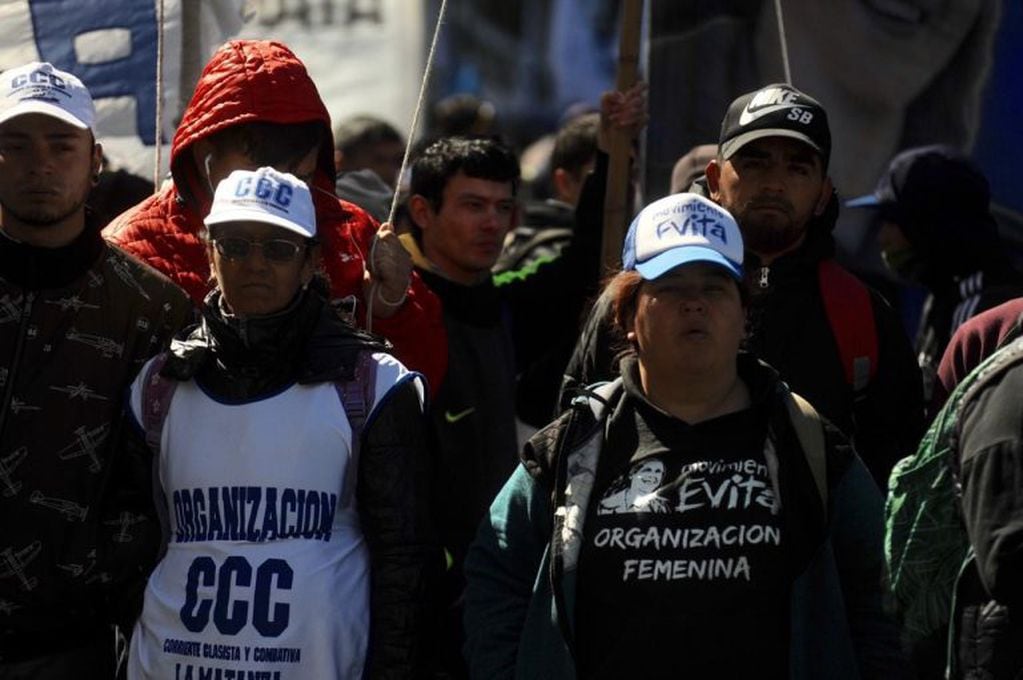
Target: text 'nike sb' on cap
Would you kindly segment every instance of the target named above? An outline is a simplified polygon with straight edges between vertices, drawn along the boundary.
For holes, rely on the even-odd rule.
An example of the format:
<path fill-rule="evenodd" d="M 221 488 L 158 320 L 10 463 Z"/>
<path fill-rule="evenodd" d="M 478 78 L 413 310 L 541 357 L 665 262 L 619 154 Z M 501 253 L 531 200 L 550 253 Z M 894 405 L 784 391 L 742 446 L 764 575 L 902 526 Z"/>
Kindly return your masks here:
<path fill-rule="evenodd" d="M 679 265 L 695 262 L 708 262 L 722 266 L 737 280 L 742 280 L 744 247 L 741 233 L 735 220 L 727 211 L 715 203 L 697 194 L 681 193 L 668 196 L 652 203 L 642 210 L 630 226 L 623 245 L 622 261 L 624 271 L 635 270 L 646 280 L 654 280 Z"/>
<path fill-rule="evenodd" d="M 306 184 L 291 174 L 279 172 L 268 166 L 255 171 L 235 170 L 217 185 L 210 213 L 203 221 L 207 227 L 228 222 L 262 222 L 282 227 L 310 239 L 316 236 L 316 220 L 314 207 L 310 192 Z"/>
<path fill-rule="evenodd" d="M 719 151 L 722 158 L 726 160 L 745 145 L 755 140 L 767 137 L 787 137 L 803 141 L 821 154 L 824 167 L 828 165 L 831 147 L 831 137 L 826 112 L 816 100 L 787 84 L 777 83 L 740 96 L 731 103 L 723 120 L 719 142 Z"/>
<path fill-rule="evenodd" d="M 0 124 L 18 116 L 33 113 L 44 114 L 58 119 L 80 129 L 91 129 L 95 121 L 95 110 L 92 98 L 88 90 L 78 78 L 45 62 L 32 62 L 23 66 L 0 73 Z"/>

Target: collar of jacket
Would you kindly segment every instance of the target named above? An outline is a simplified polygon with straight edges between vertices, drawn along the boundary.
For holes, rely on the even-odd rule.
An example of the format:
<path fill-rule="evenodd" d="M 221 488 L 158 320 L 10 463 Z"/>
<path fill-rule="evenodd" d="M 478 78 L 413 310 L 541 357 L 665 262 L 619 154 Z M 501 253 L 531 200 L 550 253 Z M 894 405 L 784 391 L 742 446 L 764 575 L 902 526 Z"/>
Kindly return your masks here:
<path fill-rule="evenodd" d="M 779 280 L 785 280 L 810 273 L 816 276 L 817 268 L 821 261 L 833 257 L 835 253 L 835 243 L 831 232 L 834 222 L 827 226 L 821 223 L 825 216 L 813 219 L 808 225 L 805 239 L 796 249 L 777 258 L 768 266 L 770 273 L 769 279 L 772 285 Z M 744 266 L 752 280 L 754 295 L 758 292 L 758 272 L 763 266 L 756 254 L 747 251 Z"/>
<path fill-rule="evenodd" d="M 498 290 L 494 284 L 492 277 L 488 276 L 476 285 L 468 286 L 457 283 L 431 270 L 416 267 L 418 272 L 423 281 L 441 300 L 445 314 L 461 322 L 478 327 L 492 327 L 500 323 L 503 308 Z"/>
<path fill-rule="evenodd" d="M 63 288 L 80 278 L 96 261 L 104 247 L 99 228 L 91 214 L 87 212 L 85 228 L 70 244 L 56 248 L 48 248 L 33 246 L 0 234 L 0 276 L 20 287 L 30 290 Z"/>
<path fill-rule="evenodd" d="M 278 391 L 295 382 L 305 358 L 305 345 L 325 303 L 324 296 L 310 290 L 301 291 L 286 309 L 273 315 L 244 319 L 225 314 L 222 308 L 220 291 L 215 289 L 204 300 L 201 323 L 182 340 L 174 342 L 164 373 L 181 380 L 194 377 L 209 391 L 219 398 L 232 402 L 245 401 Z"/>
<path fill-rule="evenodd" d="M 552 484 L 559 452 L 570 450 L 591 436 L 593 432 L 592 412 L 588 402 L 589 397 L 600 399 L 594 392 L 603 382 L 579 390 L 571 407 L 549 425 L 537 432 L 529 441 L 520 454 L 523 463 L 533 478 L 546 485 Z M 751 406 L 766 406 L 783 385 L 776 370 L 747 352 L 740 352 L 737 358 L 738 376 L 745 382 L 750 393 Z M 668 418 L 674 418 L 649 401 L 641 391 L 638 373 L 638 361 L 635 355 L 626 355 L 621 359 L 620 373 L 623 378 L 623 389 L 606 405 L 609 418 L 614 418 L 625 399 L 636 400 Z M 568 429 L 567 438 L 561 437 Z"/>
<path fill-rule="evenodd" d="M 757 359 L 749 352 L 740 352 L 737 358 L 737 373 L 746 385 L 750 396 L 750 408 L 758 408 L 764 406 L 773 393 L 779 378 L 775 369 Z M 660 417 L 670 419 L 676 418 L 652 402 L 642 390 L 638 360 L 633 353 L 622 358 L 620 371 L 622 376 L 626 395 L 630 398 L 641 404 L 643 408 L 655 413 Z"/>
<path fill-rule="evenodd" d="M 203 321 L 186 336 L 171 343 L 171 354 L 162 373 L 179 380 L 186 380 L 200 375 L 203 383 L 219 394 L 226 391 L 234 396 L 260 394 L 294 382 L 305 384 L 353 378 L 357 351 L 389 352 L 392 346 L 384 339 L 364 332 L 346 323 L 326 298 L 326 285 L 316 278 L 308 290 L 301 292 L 287 309 L 275 315 L 244 320 L 224 314 L 221 308 L 219 291 L 214 290 L 207 296 L 203 309 Z M 223 386 L 236 379 L 245 389 L 235 390 Z"/>

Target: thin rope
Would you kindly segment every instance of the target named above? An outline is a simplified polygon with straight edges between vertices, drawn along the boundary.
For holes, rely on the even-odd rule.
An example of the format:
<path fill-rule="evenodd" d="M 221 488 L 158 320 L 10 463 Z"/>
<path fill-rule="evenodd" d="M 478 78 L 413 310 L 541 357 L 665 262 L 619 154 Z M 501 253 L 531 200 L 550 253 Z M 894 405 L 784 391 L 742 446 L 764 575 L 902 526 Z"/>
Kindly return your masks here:
<path fill-rule="evenodd" d="M 775 0 L 775 8 L 778 26 L 780 45 L 785 81 L 787 84 L 792 85 L 792 81 L 787 42 L 781 0 Z"/>
<path fill-rule="evenodd" d="M 165 18 L 164 9 L 164 0 L 159 0 L 157 22 L 158 27 L 157 44 L 156 91 L 155 147 L 155 159 L 153 175 L 154 193 L 158 193 L 160 189 L 160 178 L 162 159 L 162 129 L 163 107 L 163 57 Z"/>
<path fill-rule="evenodd" d="M 408 137 L 399 172 L 397 176 L 399 182 L 406 172 L 414 135 L 418 127 L 420 117 L 424 104 L 439 38 L 440 30 L 446 15 L 447 0 L 442 0 L 438 14 L 423 74 L 419 93 L 410 128 Z M 372 324 L 374 300 L 379 294 L 378 285 L 375 281 L 371 286 L 369 299 L 366 303 L 367 308 L 366 319 L 366 330 L 372 332 Z M 399 200 L 399 192 L 396 186 L 392 199 L 387 221 L 392 227 Z M 379 236 L 375 234 L 370 250 L 369 265 L 371 272 L 375 261 L 375 254 Z M 390 301 L 380 296 L 381 301 L 390 306 L 399 306 L 404 303 L 407 296 L 407 287 L 399 300 L 395 302 Z"/>
<path fill-rule="evenodd" d="M 432 69 L 441 27 L 446 14 L 447 0 L 442 0 L 437 19 L 422 79 L 416 107 L 414 111 L 409 134 L 398 177 L 400 181 L 406 171 L 412 145 L 412 140 L 418 125 L 425 98 Z M 398 203 L 398 191 L 396 190 L 392 200 L 387 222 L 393 223 Z"/>

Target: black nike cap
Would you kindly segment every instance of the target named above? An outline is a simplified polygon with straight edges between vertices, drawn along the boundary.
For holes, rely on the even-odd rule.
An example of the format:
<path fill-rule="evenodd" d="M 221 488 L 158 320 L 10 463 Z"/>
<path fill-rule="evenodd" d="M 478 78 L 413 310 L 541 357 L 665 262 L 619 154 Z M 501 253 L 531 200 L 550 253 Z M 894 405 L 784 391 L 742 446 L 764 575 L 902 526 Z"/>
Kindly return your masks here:
<path fill-rule="evenodd" d="M 831 135 L 825 110 L 815 99 L 788 84 L 776 83 L 738 97 L 730 105 L 723 120 L 719 142 L 719 153 L 725 161 L 749 142 L 767 137 L 788 137 L 804 142 L 821 154 L 824 167 L 828 165 L 831 148 Z"/>

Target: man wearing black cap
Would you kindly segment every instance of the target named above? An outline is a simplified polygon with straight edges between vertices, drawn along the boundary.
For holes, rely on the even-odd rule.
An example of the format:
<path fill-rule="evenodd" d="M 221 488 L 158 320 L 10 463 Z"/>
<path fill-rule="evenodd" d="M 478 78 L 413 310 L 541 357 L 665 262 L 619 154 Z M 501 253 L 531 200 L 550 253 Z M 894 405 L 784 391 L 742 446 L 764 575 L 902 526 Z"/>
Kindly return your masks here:
<path fill-rule="evenodd" d="M 734 215 L 743 233 L 753 294 L 749 311 L 747 348 L 777 369 L 792 389 L 808 398 L 823 415 L 852 436 L 857 449 L 881 488 L 885 488 L 892 464 L 914 450 L 922 430 L 923 414 L 920 373 L 898 319 L 885 300 L 835 263 L 833 231 L 839 205 L 827 171 L 832 141 L 825 111 L 817 101 L 789 85 L 773 84 L 735 99 L 724 116 L 717 157 L 707 165 L 705 182 L 709 196 Z M 595 331 L 592 321 L 586 327 L 569 368 L 565 384 L 593 382 L 608 377 L 610 362 L 597 356 L 608 347 L 606 333 Z"/>
<path fill-rule="evenodd" d="M 951 336 L 961 324 L 977 314 L 1023 294 L 1023 277 L 1007 256 L 990 209 L 990 194 L 987 179 L 968 159 L 954 149 L 943 146 L 927 146 L 904 151 L 893 159 L 873 194 L 849 201 L 846 206 L 872 206 L 877 210 L 880 223 L 878 238 L 885 263 L 896 275 L 910 283 L 924 286 L 929 292 L 914 346 L 924 377 L 925 399 L 932 402 L 936 369 Z"/>
<path fill-rule="evenodd" d="M 822 413 L 854 437 L 856 448 L 883 489 L 893 463 L 913 450 L 922 428 L 922 398 L 919 372 L 898 319 L 884 300 L 834 263 L 833 229 L 839 205 L 827 171 L 832 140 L 826 112 L 816 100 L 789 85 L 775 84 L 739 97 L 730 105 L 722 124 L 718 158 L 708 163 L 706 180 L 711 197 L 734 215 L 741 226 L 748 250 L 754 294 L 750 312 L 749 349 L 778 369 L 792 388 L 807 397 Z"/>

